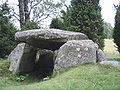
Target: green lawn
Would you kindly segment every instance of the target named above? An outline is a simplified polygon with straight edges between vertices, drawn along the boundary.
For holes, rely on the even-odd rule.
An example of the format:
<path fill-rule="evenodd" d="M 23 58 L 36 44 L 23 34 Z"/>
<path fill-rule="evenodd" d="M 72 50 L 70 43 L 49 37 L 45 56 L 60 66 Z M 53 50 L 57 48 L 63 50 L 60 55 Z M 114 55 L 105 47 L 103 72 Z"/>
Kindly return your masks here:
<path fill-rule="evenodd" d="M 27 80 L 31 78 L 29 77 L 24 81 L 20 81 L 16 80 L 20 77 L 11 74 L 8 70 L 9 64 L 6 60 L 0 60 L 0 90 L 120 90 L 120 67 L 113 67 L 108 65 L 108 66 L 97 64 L 86 64 L 72 67 L 66 70 L 62 73 L 54 73 L 55 75 L 51 78 L 47 78 L 42 81 L 37 82 L 31 81 L 28 82 Z M 109 59 L 118 60 L 119 62 L 120 58 L 119 55 L 115 48 L 114 49 L 112 40 L 105 40 L 106 42 L 105 53 Z M 113 46 L 110 46 L 111 45 Z"/>
<path fill-rule="evenodd" d="M 50 79 L 50 80 L 34 83 L 27 85 L 13 85 L 0 88 L 3 90 L 116 90 L 120 89 L 120 67 L 116 67 L 116 68 L 111 66 L 107 66 L 95 64 L 87 64 L 85 65 L 81 65 L 77 67 L 69 68 L 71 69 L 65 70 L 67 71 L 61 74 L 58 73 L 55 77 Z"/>

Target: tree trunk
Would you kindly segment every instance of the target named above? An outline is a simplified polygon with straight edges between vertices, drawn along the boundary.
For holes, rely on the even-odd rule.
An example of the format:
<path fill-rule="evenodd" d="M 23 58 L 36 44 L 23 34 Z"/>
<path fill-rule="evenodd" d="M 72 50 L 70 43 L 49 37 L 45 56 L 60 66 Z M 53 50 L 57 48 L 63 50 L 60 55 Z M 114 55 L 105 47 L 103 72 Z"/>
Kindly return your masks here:
<path fill-rule="evenodd" d="M 28 7 L 29 0 L 18 0 L 19 4 L 19 9 L 20 23 L 20 28 L 23 29 L 24 29 L 24 28 L 26 24 L 30 19 L 30 15 Z"/>
<path fill-rule="evenodd" d="M 24 8 L 24 0 L 18 0 L 19 4 L 19 10 L 20 22 L 20 28 L 22 29 L 24 25 L 25 21 L 25 17 Z"/>
<path fill-rule="evenodd" d="M 30 15 L 28 6 L 29 0 L 24 0 L 24 6 L 25 18 L 25 22 L 31 21 L 30 20 Z"/>

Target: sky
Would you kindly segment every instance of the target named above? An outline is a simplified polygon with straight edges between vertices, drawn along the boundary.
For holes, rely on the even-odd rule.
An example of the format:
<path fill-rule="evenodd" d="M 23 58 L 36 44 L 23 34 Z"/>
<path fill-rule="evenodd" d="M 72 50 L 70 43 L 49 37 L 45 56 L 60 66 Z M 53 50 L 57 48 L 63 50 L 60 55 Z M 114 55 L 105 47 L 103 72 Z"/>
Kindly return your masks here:
<path fill-rule="evenodd" d="M 100 0 L 100 5 L 102 8 L 102 12 L 101 10 L 102 16 L 102 17 L 104 20 L 105 21 L 109 23 L 114 27 L 114 19 L 116 11 L 113 4 L 118 5 L 120 0 Z M 9 2 L 9 4 L 13 5 L 11 6 L 16 6 L 18 2 L 17 1 L 19 0 L 8 0 Z M 0 4 L 5 1 L 6 0 L 0 0 Z M 58 0 L 53 0 L 56 1 L 60 1 Z M 67 1 L 69 2 L 70 0 Z M 49 21 L 48 24 L 50 23 Z"/>
<path fill-rule="evenodd" d="M 100 0 L 100 4 L 102 8 L 101 14 L 102 12 L 102 17 L 104 20 L 105 21 L 109 23 L 111 23 L 112 26 L 114 26 L 114 19 L 116 12 L 116 11 L 113 4 L 118 5 L 120 0 Z"/>

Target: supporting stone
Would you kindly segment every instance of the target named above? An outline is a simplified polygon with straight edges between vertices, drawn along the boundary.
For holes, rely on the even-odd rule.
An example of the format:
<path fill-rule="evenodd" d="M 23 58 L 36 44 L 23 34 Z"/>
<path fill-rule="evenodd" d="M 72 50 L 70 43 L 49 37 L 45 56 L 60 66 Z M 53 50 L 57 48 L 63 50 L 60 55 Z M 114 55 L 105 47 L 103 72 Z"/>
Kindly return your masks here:
<path fill-rule="evenodd" d="M 65 68 L 79 64 L 82 64 L 90 62 L 96 62 L 96 54 L 97 48 L 95 43 L 91 40 L 72 40 L 70 41 L 69 41 L 62 46 L 60 48 L 56 59 L 55 62 L 54 66 L 54 70 L 58 70 L 61 71 L 65 69 L 63 68 Z"/>
<path fill-rule="evenodd" d="M 25 43 L 21 43 L 19 44 L 18 44 L 16 48 L 11 52 L 8 58 L 10 62 L 10 66 L 9 70 L 14 74 L 24 73 L 32 71 L 34 67 L 34 64 L 36 56 L 36 52 L 35 48 L 34 48 L 31 46 Z"/>
<path fill-rule="evenodd" d="M 104 53 L 101 49 L 98 49 L 97 52 L 97 62 L 106 61 L 107 60 Z"/>

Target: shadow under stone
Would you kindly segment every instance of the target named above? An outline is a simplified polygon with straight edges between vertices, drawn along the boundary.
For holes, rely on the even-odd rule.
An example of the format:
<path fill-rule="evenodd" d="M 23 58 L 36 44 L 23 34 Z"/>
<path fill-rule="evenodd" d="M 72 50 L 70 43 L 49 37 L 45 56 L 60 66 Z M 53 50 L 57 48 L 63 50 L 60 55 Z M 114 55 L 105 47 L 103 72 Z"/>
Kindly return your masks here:
<path fill-rule="evenodd" d="M 35 62 L 34 71 L 35 75 L 38 77 L 44 78 L 45 77 L 52 75 L 54 66 L 54 62 L 53 58 L 54 54 L 53 51 L 47 50 L 40 50 L 39 53 L 39 59 Z"/>

